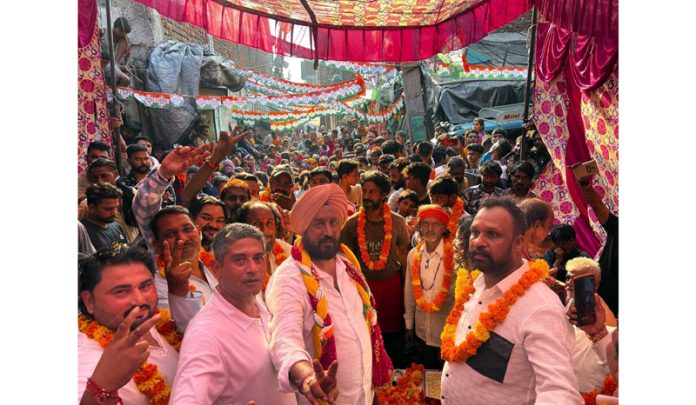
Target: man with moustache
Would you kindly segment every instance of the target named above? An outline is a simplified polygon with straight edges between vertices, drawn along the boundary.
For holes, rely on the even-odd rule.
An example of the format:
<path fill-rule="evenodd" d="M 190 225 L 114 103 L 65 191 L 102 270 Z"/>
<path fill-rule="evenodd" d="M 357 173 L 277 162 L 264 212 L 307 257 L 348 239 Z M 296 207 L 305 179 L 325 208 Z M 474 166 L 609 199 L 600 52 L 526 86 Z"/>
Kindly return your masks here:
<path fill-rule="evenodd" d="M 87 174 L 91 184 L 98 184 L 107 183 L 115 186 L 120 190 L 122 194 L 120 198 L 119 205 L 114 221 L 120 225 L 128 244 L 135 243 L 139 237 L 139 231 L 132 212 L 132 203 L 133 193 L 132 188 L 122 183 L 121 179 L 118 175 L 118 171 L 115 163 L 107 159 L 99 158 L 91 162 L 87 170 Z M 87 201 L 83 199 L 78 206 L 78 219 L 83 220 L 87 214 Z"/>
<path fill-rule="evenodd" d="M 536 194 L 530 190 L 535 172 L 534 166 L 529 161 L 523 161 L 515 165 L 510 172 L 510 175 L 512 186 L 504 191 L 502 195 L 510 196 L 514 199 L 516 203 L 519 203 L 525 199 L 536 197 Z"/>
<path fill-rule="evenodd" d="M 170 386 L 174 380 L 179 354 L 155 326 L 160 321 L 160 315 L 153 314 L 157 306 L 157 295 L 153 278 L 155 269 L 146 252 L 138 248 L 128 249 L 120 246 L 98 253 L 79 262 L 79 320 L 80 332 L 78 336 L 78 398 L 83 405 L 117 403 L 116 397 L 128 404 L 150 404 L 150 398 L 139 390 L 133 377 L 143 362 L 156 366 L 165 383 Z M 105 349 L 98 340 L 98 329 L 114 337 Z"/>
<path fill-rule="evenodd" d="M 126 150 L 128 163 L 131 168 L 127 175 L 123 178 L 122 183 L 126 186 L 134 188 L 137 188 L 139 182 L 146 177 L 152 167 L 152 163 L 146 146 L 138 143 L 135 143 L 128 146 Z M 162 202 L 162 206 L 174 205 L 176 202 L 174 188 L 170 185 L 163 195 Z"/>
<path fill-rule="evenodd" d="M 294 180 L 294 173 L 291 167 L 285 164 L 281 164 L 274 167 L 274 168 L 269 179 L 269 191 L 262 193 L 260 196 L 261 201 L 268 202 L 274 202 L 284 209 L 288 211 L 292 209 L 295 202 L 295 197 L 293 192 Z"/>
<path fill-rule="evenodd" d="M 264 279 L 263 289 L 265 290 L 270 277 L 284 260 L 290 257 L 291 245 L 279 238 L 281 223 L 281 219 L 271 207 L 268 203 L 257 201 L 249 201 L 242 206 L 239 210 L 237 220 L 242 223 L 248 224 L 255 227 L 262 232 L 264 239 L 265 253 L 264 258 L 266 275 Z"/>
<path fill-rule="evenodd" d="M 195 225 L 192 215 L 186 208 L 179 206 L 160 207 L 162 195 L 178 174 L 183 173 L 195 162 L 202 160 L 209 155 L 207 145 L 195 148 L 179 146 L 166 156 L 159 166 L 148 174 L 140 184 L 133 202 L 133 208 L 141 233 L 150 253 L 155 259 L 158 269 L 155 279 L 160 306 L 172 309 L 172 316 L 181 330 L 185 330 L 187 323 L 192 317 L 211 297 L 217 281 L 209 268 L 212 256 L 201 248 L 202 237 L 200 228 Z"/>
<path fill-rule="evenodd" d="M 482 165 L 480 169 L 481 177 L 481 184 L 467 188 L 463 194 L 463 201 L 465 206 L 465 210 L 471 215 L 475 215 L 483 202 L 488 199 L 494 197 L 500 197 L 504 191 L 497 186 L 500 182 L 500 177 L 502 173 L 502 169 L 498 163 L 493 161 L 488 161 Z"/>
<path fill-rule="evenodd" d="M 251 199 L 251 191 L 247 183 L 241 180 L 232 177 L 223 187 L 220 192 L 220 198 L 225 205 L 229 222 L 235 222 L 239 208 L 245 203 Z"/>
<path fill-rule="evenodd" d="M 410 244 L 406 221 L 398 214 L 391 211 L 385 201 L 391 187 L 388 178 L 384 173 L 373 170 L 362 175 L 363 206 L 357 213 L 348 218 L 341 231 L 341 242 L 355 253 L 365 278 L 375 298 L 380 324 L 387 353 L 394 359 L 396 368 L 405 368 L 409 364 L 401 363 L 405 342 L 403 333 L 404 329 L 403 315 L 404 311 L 403 290 L 406 260 Z M 386 248 L 385 243 L 390 244 Z"/>
<path fill-rule="evenodd" d="M 446 360 L 441 383 L 441 400 L 443 404 L 582 404 L 572 366 L 573 330 L 565 318 L 563 305 L 543 281 L 548 271 L 548 265 L 542 261 L 528 262 L 523 259 L 525 220 L 522 212 L 509 197 L 485 200 L 470 226 L 469 255 L 474 268 L 483 273 L 473 280 L 463 273 L 458 275 L 469 288 L 461 288 L 457 293 L 455 305 L 442 334 L 442 357 Z"/>
<path fill-rule="evenodd" d="M 388 198 L 388 203 L 393 212 L 398 212 L 398 203 L 400 193 L 406 189 L 406 180 L 403 171 L 410 163 L 407 158 L 399 158 L 391 163 L 389 167 L 389 177 L 392 188 L 392 192 Z"/>
<path fill-rule="evenodd" d="M 389 382 L 393 368 L 383 346 L 373 298 L 353 253 L 346 247 L 339 244 L 341 226 L 345 220 L 350 203 L 339 186 L 333 183 L 308 189 L 297 202 L 290 216 L 291 225 L 301 238 L 293 248 L 291 258 L 285 261 L 272 276 L 265 294 L 269 311 L 272 315 L 271 326 L 272 332 L 271 355 L 276 368 L 281 392 L 299 391 L 302 395 L 299 402 L 305 404 L 321 399 L 345 405 L 373 404 L 374 389 Z M 318 374 L 312 364 L 314 359 L 318 359 L 323 370 L 328 369 L 340 359 L 336 376 L 338 394 L 326 391 L 317 380 Z"/>
<path fill-rule="evenodd" d="M 419 206 L 417 217 L 417 225 L 422 241 L 409 252 L 404 297 L 406 332 L 406 342 L 411 346 L 416 346 L 422 357 L 420 363 L 429 369 L 441 370 L 444 364 L 440 356 L 441 334 L 446 319 L 454 304 L 454 294 L 456 275 L 451 239 L 448 232 L 449 214 L 440 206 L 433 204 Z M 446 292 L 439 307 L 434 306 L 437 298 L 443 290 Z M 419 291 L 420 301 L 414 292 L 414 288 Z M 449 253 L 451 260 L 446 259 Z"/>
<path fill-rule="evenodd" d="M 226 215 L 224 203 L 215 197 L 205 195 L 194 201 L 190 208 L 190 212 L 196 226 L 200 230 L 202 237 L 201 245 L 206 251 L 210 251 L 210 245 L 216 233 L 226 225 Z"/>
<path fill-rule="evenodd" d="M 87 212 L 85 218 L 81 220 L 88 234 L 92 244 L 96 250 L 109 247 L 114 243 L 126 243 L 126 238 L 123 230 L 119 224 L 115 222 L 116 215 L 121 201 L 121 191 L 110 183 L 103 183 L 101 184 L 92 184 L 86 190 Z"/>
<path fill-rule="evenodd" d="M 269 327 L 270 315 L 259 295 L 264 278 L 264 235 L 257 229 L 247 224 L 235 223 L 227 226 L 216 235 L 212 243 L 212 249 L 215 255 L 213 270 L 219 281 L 211 300 L 191 321 L 182 344 L 176 377 L 172 389 L 171 404 L 242 404 L 251 399 L 259 404 L 289 405 L 297 403 L 294 394 L 279 392 L 277 374 L 272 363 L 270 353 L 271 331 Z M 319 384 L 335 384 L 335 367 L 327 373 L 322 375 Z"/>

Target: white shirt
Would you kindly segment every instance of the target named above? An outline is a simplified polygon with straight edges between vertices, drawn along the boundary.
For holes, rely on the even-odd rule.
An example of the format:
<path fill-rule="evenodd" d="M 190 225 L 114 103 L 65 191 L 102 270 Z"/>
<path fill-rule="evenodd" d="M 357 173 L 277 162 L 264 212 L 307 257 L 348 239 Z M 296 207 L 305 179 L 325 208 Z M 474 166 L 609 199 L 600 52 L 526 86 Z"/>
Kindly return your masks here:
<path fill-rule="evenodd" d="M 279 392 L 276 374 L 269 352 L 271 336 L 269 325 L 270 315 L 261 300 L 257 298 L 256 302 L 261 318 L 249 317 L 225 299 L 219 292 L 215 292 L 208 304 L 199 311 L 189 324 L 182 345 L 176 377 L 171 396 L 170 404 L 245 404 L 252 399 L 258 404 L 289 405 L 297 403 L 294 395 L 289 393 L 284 394 Z"/>
<path fill-rule="evenodd" d="M 79 403 L 86 388 L 87 379 L 92 376 L 94 370 L 102 355 L 104 350 L 97 341 L 93 340 L 83 333 L 78 332 L 78 403 Z M 174 380 L 179 354 L 157 331 L 154 327 L 149 331 L 160 347 L 149 346 L 150 353 L 147 361 L 152 364 L 156 365 L 166 382 L 170 387 Z M 129 382 L 118 390 L 119 395 L 123 400 L 124 404 L 132 405 L 149 404 L 148 397 L 139 391 L 132 377 Z"/>
<path fill-rule="evenodd" d="M 578 383 L 580 392 L 587 392 L 595 390 L 600 390 L 606 377 L 610 371 L 607 363 L 606 352 L 606 347 L 611 343 L 612 333 L 616 328 L 607 326 L 608 334 L 594 344 L 586 333 L 577 327 L 573 327 L 575 334 L 575 338 L 573 352 L 573 367 Z"/>
<path fill-rule="evenodd" d="M 208 282 L 191 275 L 188 282 L 195 287 L 196 291 L 191 291 L 184 297 L 179 296 L 169 293 L 166 277 L 161 276 L 157 271 L 154 278 L 158 296 L 158 307 L 170 309 L 171 315 L 176 324 L 178 330 L 182 333 L 185 331 L 189 322 L 203 306 L 207 302 L 211 299 L 217 285 L 218 281 L 211 271 L 206 268 L 206 266 L 200 263 L 201 268 Z"/>
<path fill-rule="evenodd" d="M 398 213 L 398 200 L 399 194 L 405 189 L 402 187 L 392 192 L 388 198 L 388 202 L 387 202 L 391 210 Z"/>
<path fill-rule="evenodd" d="M 413 260 L 417 248 L 413 248 L 408 254 L 407 263 L 408 272 L 406 278 L 404 293 L 405 312 L 404 316 L 406 329 L 414 329 L 417 336 L 430 346 L 441 347 L 441 334 L 448 316 L 454 304 L 454 293 L 456 278 L 456 274 L 453 270 L 447 297 L 439 311 L 435 312 L 425 312 L 416 303 L 411 280 Z M 432 302 L 438 294 L 442 285 L 445 271 L 444 262 L 444 241 L 441 239 L 433 253 L 428 253 L 425 243 L 421 248 L 421 254 L 420 275 L 424 299 L 428 302 Z"/>
<path fill-rule="evenodd" d="M 332 318 L 338 363 L 337 383 L 339 394 L 334 404 L 343 405 L 372 404 L 373 399 L 372 382 L 372 347 L 369 333 L 363 313 L 363 304 L 352 279 L 346 272 L 344 262 L 337 255 L 336 260 L 337 282 L 340 292 L 335 289 L 333 277 L 315 267 L 318 275 L 320 287 L 327 301 L 328 311 Z M 304 360 L 311 364 L 314 357 L 312 330 L 314 323 L 314 315 L 300 270 L 293 259 L 288 259 L 277 269 L 270 279 L 265 296 L 269 311 L 272 315 L 271 324 L 272 335 L 271 352 L 273 363 L 278 371 L 278 380 L 281 392 L 298 391 L 293 382 L 289 381 L 289 370 L 296 362 Z M 298 394 L 298 402 L 302 404 L 308 403 L 304 397 Z"/>
<path fill-rule="evenodd" d="M 579 393 L 572 365 L 573 332 L 559 298 L 542 282 L 537 282 L 512 306 L 504 322 L 496 326 L 493 331 L 514 344 L 502 384 L 477 372 L 465 362 L 446 362 L 442 375 L 442 404 L 494 404 L 498 405 L 515 404 L 582 405 L 583 401 Z M 478 319 L 480 314 L 501 297 L 528 269 L 527 261 L 523 259 L 523 265 L 493 287 L 486 289 L 484 277 L 479 277 L 474 283 L 475 291 L 465 305 L 456 330 L 455 344 L 459 345 Z"/>

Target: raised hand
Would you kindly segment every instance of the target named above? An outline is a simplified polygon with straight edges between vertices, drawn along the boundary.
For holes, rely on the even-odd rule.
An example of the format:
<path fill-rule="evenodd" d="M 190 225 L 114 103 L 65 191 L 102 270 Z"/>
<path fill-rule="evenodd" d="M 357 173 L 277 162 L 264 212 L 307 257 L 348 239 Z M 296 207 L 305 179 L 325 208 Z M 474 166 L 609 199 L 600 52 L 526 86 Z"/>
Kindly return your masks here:
<path fill-rule="evenodd" d="M 142 338 L 160 319 L 160 315 L 158 314 L 145 321 L 131 332 L 131 326 L 138 315 L 143 311 L 139 307 L 135 307 L 121 323 L 113 336 L 113 340 L 105 349 L 92 375 L 92 380 L 99 386 L 110 391 L 119 389 L 128 383 L 142 363 L 146 361 L 149 355 L 148 342 Z"/>
<path fill-rule="evenodd" d="M 168 291 L 174 295 L 179 296 L 184 296 L 188 293 L 189 279 L 193 270 L 192 264 L 187 261 L 181 261 L 181 256 L 183 249 L 184 242 L 181 240 L 177 240 L 173 255 L 170 250 L 169 244 L 166 240 L 163 243 L 162 255 L 165 263 L 165 276 L 167 280 L 168 287 Z"/>
<path fill-rule="evenodd" d="M 211 160 L 215 163 L 221 162 L 230 152 L 233 146 L 243 138 L 245 134 L 241 133 L 241 127 L 236 127 L 231 135 L 225 131 L 220 131 L 220 136 L 218 141 L 215 145 L 211 156 Z"/>
<path fill-rule="evenodd" d="M 336 381 L 336 376 L 338 364 L 337 361 L 332 362 L 328 370 L 325 371 L 318 360 L 314 359 L 313 364 L 314 374 L 307 379 L 309 387 L 305 392 L 300 386 L 300 391 L 312 405 L 319 405 L 320 400 L 332 404 L 338 395 L 338 391 Z"/>
<path fill-rule="evenodd" d="M 327 395 L 329 403 L 333 403 L 338 395 L 338 392 L 336 376 L 338 365 L 337 361 L 334 360 L 325 372 L 318 359 L 314 359 L 313 366 L 317 377 L 317 381 L 323 392 Z"/>
<path fill-rule="evenodd" d="M 199 147 L 182 146 L 178 146 L 171 152 L 170 152 L 162 162 L 159 168 L 160 173 L 165 179 L 170 179 L 176 175 L 184 172 L 192 165 L 196 162 L 203 160 L 210 156 L 210 145 L 204 145 Z"/>

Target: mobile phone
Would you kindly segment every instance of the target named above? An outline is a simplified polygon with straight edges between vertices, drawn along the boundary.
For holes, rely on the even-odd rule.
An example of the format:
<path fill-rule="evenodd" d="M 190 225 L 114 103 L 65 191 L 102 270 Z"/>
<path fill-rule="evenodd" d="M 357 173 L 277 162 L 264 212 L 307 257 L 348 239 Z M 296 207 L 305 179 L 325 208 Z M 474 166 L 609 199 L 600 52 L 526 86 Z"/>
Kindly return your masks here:
<path fill-rule="evenodd" d="M 593 275 L 587 275 L 574 279 L 573 283 L 574 297 L 574 301 L 577 314 L 577 326 L 593 325 L 596 321 L 595 302 L 595 280 Z"/>
<path fill-rule="evenodd" d="M 580 179 L 594 175 L 598 173 L 598 168 L 597 164 L 595 160 L 591 160 L 586 162 L 582 163 L 574 168 L 573 171 L 576 179 Z"/>

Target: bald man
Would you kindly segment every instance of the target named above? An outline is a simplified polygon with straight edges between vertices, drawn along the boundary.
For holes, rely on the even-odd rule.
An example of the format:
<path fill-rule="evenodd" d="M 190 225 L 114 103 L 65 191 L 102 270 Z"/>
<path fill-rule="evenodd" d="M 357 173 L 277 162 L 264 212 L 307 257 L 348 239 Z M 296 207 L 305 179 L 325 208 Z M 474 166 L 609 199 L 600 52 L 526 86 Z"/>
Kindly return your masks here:
<path fill-rule="evenodd" d="M 265 297 L 271 315 L 272 343 L 271 356 L 276 368 L 281 392 L 300 391 L 300 403 L 312 403 L 319 399 L 338 404 L 372 404 L 374 395 L 373 387 L 380 386 L 388 382 L 392 367 L 391 361 L 385 352 L 374 308 L 375 304 L 356 258 L 350 250 L 339 243 L 341 226 L 345 221 L 350 204 L 341 188 L 334 183 L 315 187 L 306 191 L 294 206 L 290 216 L 291 225 L 300 237 L 292 249 L 291 257 L 278 267 L 269 281 Z M 316 380 L 337 363 L 336 386 L 321 386 Z"/>

